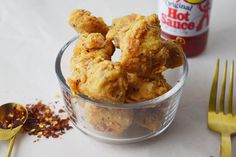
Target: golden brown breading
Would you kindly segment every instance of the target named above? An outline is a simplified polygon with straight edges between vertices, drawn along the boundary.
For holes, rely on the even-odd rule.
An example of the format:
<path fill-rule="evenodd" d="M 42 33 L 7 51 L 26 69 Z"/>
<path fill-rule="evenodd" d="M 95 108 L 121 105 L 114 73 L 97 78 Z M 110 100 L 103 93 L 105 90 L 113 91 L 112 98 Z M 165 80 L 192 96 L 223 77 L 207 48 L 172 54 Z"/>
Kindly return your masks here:
<path fill-rule="evenodd" d="M 130 74 L 129 72 L 128 77 L 128 89 L 126 98 L 126 102 L 139 102 L 149 100 L 157 97 L 162 95 L 167 92 L 171 89 L 171 86 L 169 85 L 161 74 L 157 75 L 155 79 L 143 78 L 138 77 L 136 74 Z"/>
<path fill-rule="evenodd" d="M 80 36 L 78 41 L 74 49 L 74 53 L 71 59 L 71 71 L 72 73 L 70 77 L 67 81 L 73 92 L 74 91 L 76 94 L 79 93 L 79 84 L 82 84 L 86 82 L 87 78 L 87 72 L 89 68 L 94 66 L 98 63 L 105 60 L 110 60 L 112 55 L 114 51 L 114 46 L 111 41 L 105 40 L 105 38 L 102 34 L 98 33 L 94 33 L 88 34 L 89 33 L 85 33 Z"/>
<path fill-rule="evenodd" d="M 77 94 L 81 91 L 79 91 L 79 86 L 87 81 L 87 73 L 88 69 L 92 67 L 98 63 L 104 61 L 104 58 L 103 58 L 96 54 L 90 53 L 88 53 L 88 54 L 76 56 L 71 58 L 71 75 L 67 80 L 67 82 L 70 87 L 75 94 Z"/>
<path fill-rule="evenodd" d="M 73 57 L 76 57 L 81 54 L 83 55 L 89 53 L 93 53 L 93 54 L 104 58 L 110 60 L 115 50 L 115 48 L 112 42 L 108 40 L 106 40 L 104 36 L 100 33 L 93 33 L 87 34 L 89 33 L 84 33 L 82 34 L 81 34 L 75 46 L 74 51 Z"/>
<path fill-rule="evenodd" d="M 142 127 L 149 129 L 151 131 L 158 131 L 156 130 L 160 129 L 163 118 L 163 114 L 160 109 L 161 108 L 156 107 L 154 108 L 142 109 L 138 109 L 135 113 L 135 123 L 136 123 Z"/>
<path fill-rule="evenodd" d="M 105 60 L 101 62 L 100 62 L 88 69 L 87 70 L 87 78 L 86 82 L 79 85 L 79 91 L 85 95 L 93 99 L 105 101 L 113 103 L 120 102 L 124 102 L 126 95 L 126 91 L 128 87 L 127 78 L 125 71 L 122 68 L 119 63 L 112 62 L 112 61 Z"/>
<path fill-rule="evenodd" d="M 109 133 L 113 135 L 120 135 L 132 124 L 133 120 L 133 110 L 111 109 L 101 107 L 93 105 L 94 104 L 86 104 L 85 109 L 85 119 L 97 129 L 97 130 Z"/>
<path fill-rule="evenodd" d="M 135 20 L 138 16 L 142 16 L 141 15 L 135 14 L 132 14 L 118 18 L 114 19 L 113 18 L 112 25 L 106 36 L 107 39 L 110 40 L 114 40 L 114 42 L 115 46 L 119 48 L 120 42 L 124 36 L 126 31 L 128 30 L 130 26 Z"/>
<path fill-rule="evenodd" d="M 159 21 L 156 15 L 157 14 L 154 14 L 146 17 L 141 17 L 137 18 L 135 22 L 132 23 L 132 24 L 120 42 L 120 47 L 122 51 L 121 62 L 121 63 L 128 72 L 137 72 L 141 75 L 139 76 L 144 76 L 146 73 L 150 74 L 150 70 L 152 69 L 152 59 L 155 53 L 160 50 L 161 45 L 160 38 L 160 32 L 161 30 L 159 25 Z"/>
<path fill-rule="evenodd" d="M 160 44 L 159 45 L 160 39 L 160 33 L 161 31 L 158 18 L 156 14 L 152 14 L 152 15 L 144 17 L 143 16 L 139 16 L 131 25 L 125 34 L 124 38 L 120 41 L 120 46 L 121 50 L 125 53 L 136 53 L 134 52 L 143 53 L 150 53 L 154 51 L 159 50 Z M 131 54 L 134 55 L 136 54 Z"/>
<path fill-rule="evenodd" d="M 136 18 L 136 19 L 129 28 L 120 42 L 120 47 L 122 51 L 121 62 L 122 66 L 129 72 L 133 73 L 137 72 L 139 76 L 144 77 L 154 74 L 160 73 L 168 68 L 173 68 L 177 66 L 182 65 L 183 61 L 183 51 L 179 45 L 174 42 L 170 41 L 161 41 L 160 36 L 160 31 L 161 31 L 158 18 L 156 14 L 154 14 L 149 16 Z"/>
<path fill-rule="evenodd" d="M 163 42 L 166 49 L 168 49 L 169 53 L 168 52 L 168 57 L 166 61 L 165 67 L 168 69 L 170 68 L 174 68 L 180 66 L 184 63 L 184 57 L 183 53 L 184 53 L 182 48 L 181 45 L 181 44 L 183 44 L 178 42 L 182 42 L 178 40 L 185 40 L 181 38 L 177 38 L 176 40 L 167 40 Z M 181 41 L 183 42 L 185 41 Z"/>
<path fill-rule="evenodd" d="M 96 17 L 91 15 L 91 12 L 90 12 L 86 10 L 81 9 L 77 9 L 77 10 L 72 11 L 70 15 L 69 16 L 69 25 L 73 27 L 74 27 L 75 30 L 80 33 L 100 33 L 104 35 L 104 37 L 109 29 L 107 25 L 105 23 L 101 17 Z"/>

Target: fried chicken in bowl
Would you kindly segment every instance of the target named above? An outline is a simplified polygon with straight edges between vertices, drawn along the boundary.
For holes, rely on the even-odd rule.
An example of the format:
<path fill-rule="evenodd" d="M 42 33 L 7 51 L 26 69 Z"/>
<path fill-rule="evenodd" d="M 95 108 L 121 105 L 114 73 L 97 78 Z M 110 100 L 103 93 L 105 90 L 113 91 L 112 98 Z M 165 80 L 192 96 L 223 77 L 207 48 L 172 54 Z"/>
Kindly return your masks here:
<path fill-rule="evenodd" d="M 86 134 L 99 140 L 106 142 L 119 144 L 128 143 L 132 143 L 145 140 L 157 136 L 162 132 L 170 125 L 174 118 L 178 107 L 182 91 L 188 72 L 188 66 L 186 58 L 181 47 L 181 43 L 179 39 L 172 41 L 163 41 L 160 37 L 160 29 L 158 17 L 154 14 L 146 16 L 135 14 L 131 14 L 114 20 L 112 26 L 106 29 L 107 24 L 100 22 L 99 18 L 92 16 L 90 12 L 79 10 L 69 16 L 69 23 L 79 34 L 64 45 L 57 56 L 56 63 L 56 72 L 65 102 L 66 109 L 74 126 Z M 114 62 L 111 58 L 118 48 L 121 52 L 121 58 Z M 86 19 L 88 18 L 93 19 L 91 24 Z M 89 29 L 81 26 L 90 25 Z M 95 27 L 100 27 L 97 29 L 91 29 Z M 80 15 L 82 11 L 83 15 Z M 78 15 L 83 17 L 77 17 Z"/>

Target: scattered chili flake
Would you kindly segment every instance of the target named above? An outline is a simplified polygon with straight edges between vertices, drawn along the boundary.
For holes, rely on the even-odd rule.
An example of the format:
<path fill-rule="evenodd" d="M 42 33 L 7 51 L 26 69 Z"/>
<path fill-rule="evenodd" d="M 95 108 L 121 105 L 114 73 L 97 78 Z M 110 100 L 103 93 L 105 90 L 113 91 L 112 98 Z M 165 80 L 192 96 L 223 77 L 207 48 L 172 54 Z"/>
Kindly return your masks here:
<path fill-rule="evenodd" d="M 59 109 L 58 111 L 59 113 L 63 113 L 66 112 L 62 109 Z"/>
<path fill-rule="evenodd" d="M 41 103 L 43 102 L 39 102 L 36 104 L 30 104 L 26 106 L 26 107 L 28 111 L 28 118 L 26 121 L 26 122 L 23 127 L 24 131 L 25 131 L 30 135 L 34 135 L 40 138 L 43 136 L 47 138 L 51 137 L 53 138 L 57 138 L 65 133 L 65 131 L 70 129 L 72 128 L 69 124 L 69 118 L 62 119 L 61 117 L 53 112 L 48 105 Z"/>
<path fill-rule="evenodd" d="M 33 141 L 35 143 L 39 141 L 39 139 L 37 139 Z"/>
<path fill-rule="evenodd" d="M 19 126 L 23 124 L 25 120 L 26 116 L 26 114 L 24 110 L 25 109 L 17 108 L 16 106 L 12 106 L 12 107 L 6 109 L 6 111 L 5 115 L 1 118 L 0 123 L 0 128 L 5 129 L 11 129 Z"/>

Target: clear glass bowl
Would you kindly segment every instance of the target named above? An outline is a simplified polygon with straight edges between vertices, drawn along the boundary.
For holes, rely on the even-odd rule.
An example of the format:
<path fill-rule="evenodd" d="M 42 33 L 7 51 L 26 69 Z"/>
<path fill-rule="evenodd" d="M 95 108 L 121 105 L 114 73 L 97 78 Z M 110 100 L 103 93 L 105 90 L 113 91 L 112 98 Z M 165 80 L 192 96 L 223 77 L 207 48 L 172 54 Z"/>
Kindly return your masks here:
<path fill-rule="evenodd" d="M 73 49 L 75 45 L 75 40 L 79 37 L 75 37 L 66 43 L 60 51 L 56 59 L 55 69 L 64 98 L 66 110 L 72 122 L 77 129 L 90 136 L 98 140 L 109 143 L 119 144 L 139 142 L 156 136 L 163 132 L 172 122 L 176 114 L 182 91 L 183 86 L 187 76 L 188 70 L 188 65 L 186 57 L 182 66 L 174 69 L 170 69 L 163 73 L 168 83 L 173 87 L 171 90 L 164 94 L 151 100 L 136 103 L 122 104 L 113 104 L 94 100 L 82 95 L 73 95 L 69 87 L 66 82 L 66 80 L 70 74 L 70 59 L 73 53 Z"/>

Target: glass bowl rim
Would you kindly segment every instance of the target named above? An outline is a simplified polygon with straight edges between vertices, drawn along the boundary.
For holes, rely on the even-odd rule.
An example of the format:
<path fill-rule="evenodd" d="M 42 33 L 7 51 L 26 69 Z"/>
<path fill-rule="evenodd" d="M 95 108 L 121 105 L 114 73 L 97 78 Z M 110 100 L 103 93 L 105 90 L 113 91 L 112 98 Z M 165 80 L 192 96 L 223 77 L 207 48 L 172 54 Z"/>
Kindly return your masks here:
<path fill-rule="evenodd" d="M 180 78 L 175 85 L 176 86 L 173 86 L 171 90 L 170 90 L 164 94 L 155 98 L 145 101 L 133 103 L 112 103 L 96 100 L 80 94 L 76 94 L 75 96 L 87 102 L 89 102 L 95 105 L 103 107 L 121 109 L 132 109 L 144 107 L 153 106 L 153 104 L 155 104 L 163 102 L 178 92 L 183 86 L 188 74 L 188 62 L 186 57 L 184 53 L 184 55 L 183 73 Z M 76 36 L 69 40 L 60 50 L 56 58 L 55 65 L 55 71 L 60 84 L 61 85 L 62 85 L 65 90 L 71 94 L 72 94 L 72 91 L 71 91 L 69 86 L 68 86 L 64 77 L 61 70 L 61 60 L 65 51 L 69 46 L 72 43 L 80 36 Z"/>

